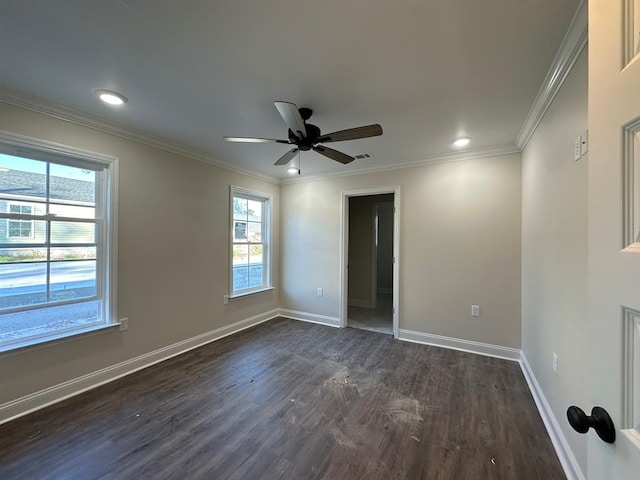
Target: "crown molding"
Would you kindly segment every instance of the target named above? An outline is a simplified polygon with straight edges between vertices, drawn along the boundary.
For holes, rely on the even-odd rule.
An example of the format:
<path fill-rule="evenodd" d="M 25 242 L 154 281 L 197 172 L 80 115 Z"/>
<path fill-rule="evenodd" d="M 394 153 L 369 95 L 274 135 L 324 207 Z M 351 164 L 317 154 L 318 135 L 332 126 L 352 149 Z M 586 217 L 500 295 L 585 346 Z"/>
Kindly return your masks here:
<path fill-rule="evenodd" d="M 206 163 L 237 173 L 251 176 L 270 183 L 279 184 L 281 180 L 277 178 L 238 168 L 227 163 L 216 160 L 203 152 L 179 143 L 170 141 L 166 139 L 108 121 L 99 117 L 83 113 L 65 106 L 51 102 L 42 98 L 31 96 L 24 93 L 2 87 L 0 91 L 0 102 L 28 110 L 54 118 L 102 132 L 188 158 Z"/>
<path fill-rule="evenodd" d="M 586 0 L 582 0 L 556 55 L 534 102 L 516 138 L 515 143 L 519 149 L 523 150 L 550 106 L 586 45 L 588 41 L 588 8 Z"/>
<path fill-rule="evenodd" d="M 521 149 L 512 144 L 501 145 L 467 150 L 463 152 L 443 153 L 425 157 L 400 163 L 394 163 L 390 165 L 382 166 L 360 168 L 346 172 L 342 172 L 312 175 L 301 177 L 282 179 L 280 184 L 291 184 L 342 177 L 397 170 L 416 167 L 476 159 L 495 156 L 499 156 L 517 153 L 521 153 Z"/>

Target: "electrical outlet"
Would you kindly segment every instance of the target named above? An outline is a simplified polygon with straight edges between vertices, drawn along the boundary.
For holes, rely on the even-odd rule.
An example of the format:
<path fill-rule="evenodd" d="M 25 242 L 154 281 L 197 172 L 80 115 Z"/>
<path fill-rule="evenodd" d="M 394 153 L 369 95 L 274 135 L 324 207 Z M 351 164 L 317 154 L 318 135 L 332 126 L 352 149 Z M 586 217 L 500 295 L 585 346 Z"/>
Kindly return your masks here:
<path fill-rule="evenodd" d="M 119 328 L 120 331 L 127 331 L 128 329 L 128 323 L 129 319 L 127 318 L 123 318 L 119 320 L 120 325 Z"/>
<path fill-rule="evenodd" d="M 471 308 L 471 315 L 475 317 L 479 317 L 480 315 L 480 307 L 477 305 L 472 305 Z"/>
<path fill-rule="evenodd" d="M 319 297 L 323 297 L 323 288 L 317 288 L 317 296 Z"/>
<path fill-rule="evenodd" d="M 553 351 L 552 364 L 552 368 L 554 373 L 557 373 L 558 365 L 558 357 L 556 353 L 554 352 Z"/>

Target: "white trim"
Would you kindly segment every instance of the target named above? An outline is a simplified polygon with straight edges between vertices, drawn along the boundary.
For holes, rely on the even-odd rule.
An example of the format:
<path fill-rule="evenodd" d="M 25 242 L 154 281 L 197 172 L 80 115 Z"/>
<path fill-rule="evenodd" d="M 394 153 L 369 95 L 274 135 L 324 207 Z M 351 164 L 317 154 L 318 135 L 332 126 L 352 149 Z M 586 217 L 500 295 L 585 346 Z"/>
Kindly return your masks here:
<path fill-rule="evenodd" d="M 629 439 L 631 439 L 636 446 L 640 448 L 640 428 L 638 428 L 640 415 L 637 405 L 640 399 L 635 397 L 640 391 L 640 374 L 638 367 L 635 363 L 640 353 L 639 349 L 640 345 L 636 331 L 636 328 L 640 328 L 640 311 L 622 305 L 624 346 L 623 355 L 623 413 L 622 426 L 623 430 Z"/>
<path fill-rule="evenodd" d="M 351 167 L 348 171 L 325 173 L 284 178 L 279 181 L 281 185 L 305 182 L 373 173 L 392 171 L 408 168 L 445 163 L 478 159 L 487 157 L 507 155 L 521 152 L 520 148 L 513 144 L 507 144 L 490 147 L 486 147 L 475 149 L 471 149 L 460 152 L 440 153 L 415 159 L 410 159 L 404 162 L 391 162 L 387 165 L 383 166 L 362 167 L 362 168 Z"/>
<path fill-rule="evenodd" d="M 116 124 L 96 116 L 86 114 L 64 106 L 5 87 L 0 89 L 0 103 L 11 105 L 61 120 L 122 138 L 178 155 L 213 165 L 237 173 L 246 175 L 279 185 L 279 180 L 274 177 L 239 168 L 218 160 L 215 160 L 205 153 L 188 146 L 175 142 L 170 141 L 161 137 Z"/>
<path fill-rule="evenodd" d="M 394 338 L 398 338 L 399 321 L 400 265 L 400 226 L 399 222 L 401 202 L 401 186 L 392 186 L 390 187 L 383 187 L 343 191 L 342 198 L 340 244 L 340 262 L 339 299 L 340 309 L 339 326 L 343 328 L 347 327 L 349 301 L 348 296 L 348 241 L 349 219 L 349 197 L 385 194 L 393 193 L 394 197 L 393 203 L 394 207 L 393 258 L 394 258 L 393 271 L 393 332 Z"/>
<path fill-rule="evenodd" d="M 278 317 L 278 309 L 269 311 L 173 344 L 108 367 L 0 405 L 0 425 L 43 408 L 115 380 L 209 343 L 272 319 Z"/>
<path fill-rule="evenodd" d="M 0 130 L 0 144 L 15 150 L 15 154 L 31 156 L 47 162 L 59 163 L 80 168 L 87 167 L 96 170 L 98 164 L 102 171 L 98 176 L 96 204 L 102 206 L 102 212 L 95 211 L 97 215 L 101 214 L 101 218 L 85 220 L 99 225 L 102 220 L 101 239 L 96 238 L 98 258 L 103 258 L 103 263 L 97 261 L 97 292 L 101 292 L 99 295 L 105 322 L 110 325 L 118 323 L 117 313 L 118 225 L 118 196 L 119 174 L 119 157 L 82 149 L 67 145 Z M 57 220 L 64 221 L 64 218 L 56 217 Z"/>
<path fill-rule="evenodd" d="M 456 350 L 513 361 L 518 361 L 520 358 L 520 350 L 515 348 L 501 346 L 457 338 L 425 333 L 421 332 L 404 329 L 400 329 L 398 337 L 396 337 L 400 340 Z"/>
<path fill-rule="evenodd" d="M 51 346 L 53 344 L 57 344 L 75 340 L 80 337 L 84 338 L 98 334 L 112 331 L 120 326 L 121 322 L 108 324 L 102 323 L 96 325 L 92 325 L 82 329 L 66 330 L 55 335 L 50 335 L 43 337 L 32 338 L 24 342 L 7 344 L 0 346 L 0 357 L 4 358 L 16 354 L 20 354 L 26 351 L 32 351 Z"/>
<path fill-rule="evenodd" d="M 285 317 L 291 319 L 313 323 L 334 327 L 340 327 L 340 319 L 336 317 L 327 316 L 323 315 L 304 312 L 286 309 L 279 309 L 278 312 L 279 316 Z"/>
<path fill-rule="evenodd" d="M 587 44 L 588 38 L 588 23 L 587 0 L 582 0 L 577 10 L 566 34 L 551 65 L 535 100 L 516 137 L 515 143 L 520 150 L 524 149 L 542 119 L 571 71 L 573 66 Z"/>
<path fill-rule="evenodd" d="M 230 185 L 229 192 L 229 239 L 230 243 L 229 256 L 230 260 L 229 277 L 229 293 L 228 298 L 232 299 L 266 291 L 273 288 L 272 269 L 273 251 L 272 238 L 272 221 L 273 195 L 239 186 L 234 185 Z M 235 245 L 262 245 L 263 284 L 258 287 L 252 287 L 235 291 L 233 288 L 233 272 L 234 268 L 233 259 L 233 250 Z M 247 225 L 247 238 L 246 243 L 238 242 L 234 242 L 234 233 L 236 219 L 234 217 L 234 199 L 235 197 L 258 202 L 262 205 L 261 222 L 262 231 L 261 229 L 262 242 L 250 242 L 248 234 L 248 218 L 246 219 Z"/>
<path fill-rule="evenodd" d="M 526 358 L 524 352 L 521 352 L 520 359 L 520 365 L 523 373 L 542 419 L 568 480 L 585 480 L 585 476 L 582 471 L 579 465 L 545 396 Z"/>

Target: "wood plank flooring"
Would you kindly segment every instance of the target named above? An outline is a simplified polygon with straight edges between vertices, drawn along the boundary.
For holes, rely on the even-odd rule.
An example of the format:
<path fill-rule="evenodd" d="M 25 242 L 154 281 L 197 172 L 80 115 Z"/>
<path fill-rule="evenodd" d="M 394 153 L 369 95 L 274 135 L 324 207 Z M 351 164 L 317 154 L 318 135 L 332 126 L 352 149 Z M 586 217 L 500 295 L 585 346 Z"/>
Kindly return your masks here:
<path fill-rule="evenodd" d="M 470 480 L 503 479 L 560 479 L 565 477 L 517 363 L 450 350 L 398 341 L 387 335 L 356 329 L 339 329 L 279 318 L 200 348 L 0 427 L 0 479 L 155 479 L 441 479 Z"/>

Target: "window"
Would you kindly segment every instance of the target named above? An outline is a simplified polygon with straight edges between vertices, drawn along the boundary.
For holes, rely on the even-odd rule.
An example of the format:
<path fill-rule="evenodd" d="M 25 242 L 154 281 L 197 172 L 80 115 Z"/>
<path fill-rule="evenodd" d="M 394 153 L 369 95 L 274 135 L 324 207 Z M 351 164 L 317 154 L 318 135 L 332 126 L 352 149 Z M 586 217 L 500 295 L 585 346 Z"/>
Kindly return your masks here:
<path fill-rule="evenodd" d="M 231 254 L 231 297 L 271 288 L 269 245 L 270 241 L 269 230 L 270 207 L 271 199 L 269 195 L 251 191 L 231 186 L 231 235 L 232 239 Z"/>
<path fill-rule="evenodd" d="M 22 220 L 8 219 L 7 234 L 9 238 L 33 238 L 33 220 Z M 24 216 L 30 216 L 32 213 L 32 205 L 13 203 L 9 205 L 9 213 Z"/>
<path fill-rule="evenodd" d="M 79 156 L 75 151 L 66 156 L 57 145 L 55 153 L 37 142 L 19 145 L 19 154 L 14 154 L 18 145 L 3 143 L 0 137 L 0 351 L 101 327 L 114 322 L 115 308 L 114 288 L 115 274 L 114 244 L 115 236 L 114 201 L 115 159 Z"/>

